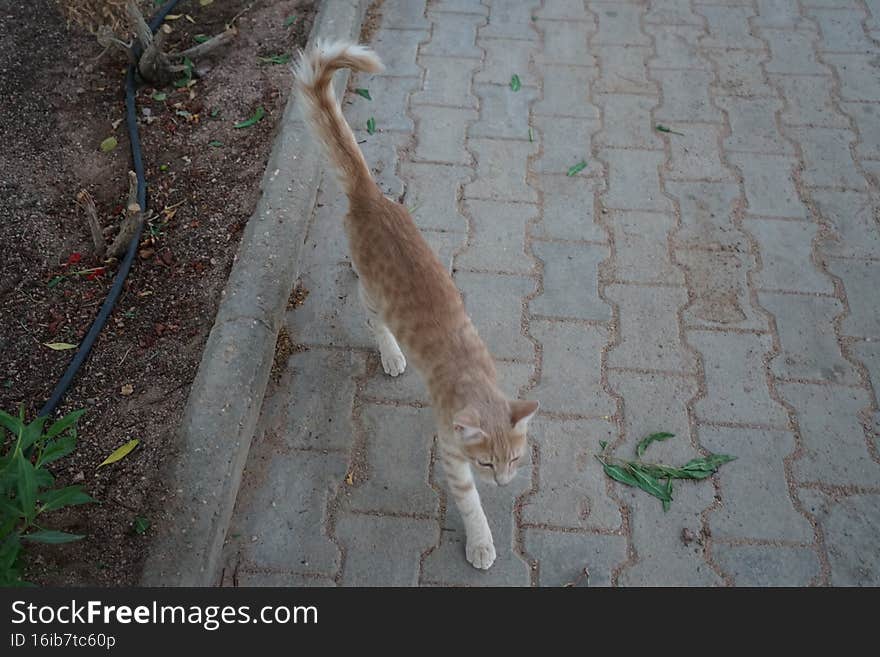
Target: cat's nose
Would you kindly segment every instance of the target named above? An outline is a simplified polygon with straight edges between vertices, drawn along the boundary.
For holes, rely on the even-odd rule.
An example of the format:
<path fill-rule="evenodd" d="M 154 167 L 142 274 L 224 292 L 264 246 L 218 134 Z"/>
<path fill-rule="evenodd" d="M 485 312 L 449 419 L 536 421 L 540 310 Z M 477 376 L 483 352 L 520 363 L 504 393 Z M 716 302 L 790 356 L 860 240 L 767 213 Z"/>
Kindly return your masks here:
<path fill-rule="evenodd" d="M 505 486 L 509 484 L 513 479 L 515 475 L 515 471 L 509 471 L 509 472 L 501 474 L 500 475 L 496 474 L 495 479 L 497 485 L 501 486 Z"/>

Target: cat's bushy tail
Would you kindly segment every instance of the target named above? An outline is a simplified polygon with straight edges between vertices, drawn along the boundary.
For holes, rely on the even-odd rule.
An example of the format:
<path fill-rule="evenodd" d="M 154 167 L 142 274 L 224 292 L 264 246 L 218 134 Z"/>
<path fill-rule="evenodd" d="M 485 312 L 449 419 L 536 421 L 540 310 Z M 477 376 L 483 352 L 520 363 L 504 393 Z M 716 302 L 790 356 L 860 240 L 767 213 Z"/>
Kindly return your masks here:
<path fill-rule="evenodd" d="M 371 191 L 376 190 L 370 171 L 353 133 L 342 112 L 331 83 L 334 72 L 342 68 L 374 73 L 383 70 L 383 65 L 377 55 L 367 47 L 348 42 L 319 42 L 301 54 L 295 69 L 296 80 L 295 87 L 299 94 L 300 107 L 305 119 L 321 143 L 335 168 L 343 186 L 349 195 L 359 191 Z"/>

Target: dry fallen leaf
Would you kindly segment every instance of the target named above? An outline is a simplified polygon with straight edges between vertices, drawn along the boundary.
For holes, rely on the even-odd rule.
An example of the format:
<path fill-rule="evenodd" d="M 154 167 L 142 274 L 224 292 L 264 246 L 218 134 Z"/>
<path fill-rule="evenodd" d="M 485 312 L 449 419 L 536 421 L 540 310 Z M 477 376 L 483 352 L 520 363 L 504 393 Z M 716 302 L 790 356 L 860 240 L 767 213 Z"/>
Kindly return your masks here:
<path fill-rule="evenodd" d="M 120 394 L 124 396 L 128 396 L 134 393 L 134 389 L 132 384 L 125 384 L 121 386 Z"/>
<path fill-rule="evenodd" d="M 345 483 L 348 485 L 353 485 L 353 474 L 354 473 L 350 472 L 346 475 L 345 479 Z"/>
<path fill-rule="evenodd" d="M 75 349 L 77 345 L 68 343 L 58 342 L 53 343 L 42 343 L 47 347 L 54 350 L 59 351 L 64 350 Z"/>

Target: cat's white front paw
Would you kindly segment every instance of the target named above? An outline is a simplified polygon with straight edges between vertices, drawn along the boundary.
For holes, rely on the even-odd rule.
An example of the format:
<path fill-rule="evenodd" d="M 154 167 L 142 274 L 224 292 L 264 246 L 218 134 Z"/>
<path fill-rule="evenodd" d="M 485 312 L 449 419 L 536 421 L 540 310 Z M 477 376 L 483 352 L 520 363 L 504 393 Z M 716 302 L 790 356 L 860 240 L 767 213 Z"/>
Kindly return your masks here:
<path fill-rule="evenodd" d="M 381 355 L 381 360 L 384 372 L 390 376 L 395 377 L 403 373 L 406 367 L 406 360 L 400 349 L 396 347 L 392 348 L 389 347 L 380 351 Z"/>
<path fill-rule="evenodd" d="M 484 539 L 472 542 L 468 541 L 466 547 L 466 555 L 468 562 L 478 569 L 485 570 L 489 568 L 494 562 L 496 558 L 496 553 L 492 539 L 489 536 L 488 540 Z"/>

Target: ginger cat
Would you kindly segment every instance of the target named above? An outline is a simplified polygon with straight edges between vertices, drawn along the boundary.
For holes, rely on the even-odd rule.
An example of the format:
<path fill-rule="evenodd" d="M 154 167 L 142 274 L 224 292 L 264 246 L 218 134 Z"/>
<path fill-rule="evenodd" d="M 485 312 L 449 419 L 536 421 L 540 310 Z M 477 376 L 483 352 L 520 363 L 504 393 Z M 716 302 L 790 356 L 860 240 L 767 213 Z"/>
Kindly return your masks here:
<path fill-rule="evenodd" d="M 368 323 L 377 340 L 384 372 L 395 377 L 407 367 L 400 344 L 426 382 L 438 425 L 439 451 L 452 495 L 462 515 L 466 531 L 466 559 L 478 569 L 489 569 L 496 557 L 492 535 L 474 483 L 472 468 L 486 481 L 505 486 L 512 480 L 527 449 L 527 427 L 540 405 L 535 401 L 510 400 L 497 386 L 493 359 L 468 317 L 459 292 L 446 269 L 428 246 L 405 207 L 386 198 L 376 185 L 352 131 L 343 116 L 330 81 L 335 71 L 342 68 L 379 73 L 383 66 L 375 53 L 363 46 L 342 42 L 319 44 L 300 56 L 296 70 L 296 86 L 304 117 L 329 156 L 351 204 L 344 225 Z"/>

